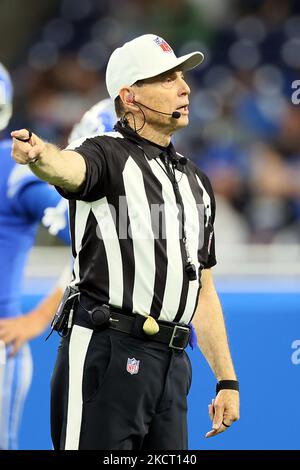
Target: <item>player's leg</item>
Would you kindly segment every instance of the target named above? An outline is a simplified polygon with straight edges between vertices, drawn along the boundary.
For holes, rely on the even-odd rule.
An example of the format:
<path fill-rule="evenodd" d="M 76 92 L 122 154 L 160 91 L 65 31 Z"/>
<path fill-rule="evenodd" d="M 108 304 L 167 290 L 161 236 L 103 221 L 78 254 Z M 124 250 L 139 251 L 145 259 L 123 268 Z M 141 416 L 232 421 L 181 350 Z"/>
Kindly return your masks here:
<path fill-rule="evenodd" d="M 0 366 L 0 449 L 18 449 L 18 437 L 25 400 L 31 383 L 33 366 L 31 352 L 28 344 L 24 344 L 14 357 L 9 357 L 10 347 L 6 348 L 6 360 L 5 364 Z"/>

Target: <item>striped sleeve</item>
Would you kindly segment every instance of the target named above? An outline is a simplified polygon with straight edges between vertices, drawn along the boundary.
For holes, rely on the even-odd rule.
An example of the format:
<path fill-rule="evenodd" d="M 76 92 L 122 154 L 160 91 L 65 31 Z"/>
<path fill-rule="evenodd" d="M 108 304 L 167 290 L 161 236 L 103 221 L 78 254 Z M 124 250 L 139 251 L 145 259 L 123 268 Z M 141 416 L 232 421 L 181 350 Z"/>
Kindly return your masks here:
<path fill-rule="evenodd" d="M 107 151 L 101 143 L 100 139 L 88 138 L 80 146 L 72 148 L 72 144 L 68 146 L 67 150 L 72 150 L 80 154 L 84 158 L 86 166 L 86 177 L 82 188 L 77 192 L 71 192 L 59 187 L 56 187 L 57 190 L 64 198 L 72 200 L 81 200 L 87 202 L 91 202 L 105 196 L 108 170 L 107 165 Z"/>
<path fill-rule="evenodd" d="M 208 256 L 207 260 L 205 264 L 205 268 L 207 269 L 211 268 L 217 264 L 215 248 L 215 233 L 214 226 L 216 211 L 216 202 L 213 189 L 210 181 L 208 177 L 203 172 L 202 174 L 203 182 L 205 186 L 210 197 L 211 203 L 211 211 L 210 220 L 208 220 L 209 231 L 208 238 L 207 248 L 208 252 Z M 205 216 L 209 217 L 208 215 Z"/>

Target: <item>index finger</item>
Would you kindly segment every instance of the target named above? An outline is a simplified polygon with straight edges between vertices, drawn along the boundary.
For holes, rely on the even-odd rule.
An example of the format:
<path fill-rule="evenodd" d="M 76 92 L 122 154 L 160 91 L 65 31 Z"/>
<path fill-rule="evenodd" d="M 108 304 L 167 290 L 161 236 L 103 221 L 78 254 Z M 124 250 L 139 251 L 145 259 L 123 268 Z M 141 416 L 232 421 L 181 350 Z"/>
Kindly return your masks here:
<path fill-rule="evenodd" d="M 32 133 L 30 130 L 26 129 L 22 129 L 20 130 L 12 131 L 11 133 L 11 137 L 15 138 L 15 139 L 27 142 L 29 141 L 32 135 Z"/>
<path fill-rule="evenodd" d="M 213 429 L 210 431 L 206 433 L 205 437 L 208 438 L 212 437 L 218 434 L 225 432 L 230 426 L 227 427 L 223 425 L 223 422 L 220 427 L 217 429 Z"/>

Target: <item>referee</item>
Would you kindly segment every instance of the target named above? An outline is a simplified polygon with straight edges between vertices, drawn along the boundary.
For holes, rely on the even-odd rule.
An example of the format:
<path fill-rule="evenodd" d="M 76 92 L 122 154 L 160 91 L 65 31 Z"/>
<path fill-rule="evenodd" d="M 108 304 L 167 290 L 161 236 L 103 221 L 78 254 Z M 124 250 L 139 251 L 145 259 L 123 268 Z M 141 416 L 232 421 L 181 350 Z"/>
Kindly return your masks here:
<path fill-rule="evenodd" d="M 21 164 L 27 164 L 38 177 L 56 186 L 59 193 L 70 200 L 70 218 L 74 264 L 74 278 L 71 285 L 71 295 L 64 308 L 69 314 L 52 379 L 51 420 L 54 449 L 158 450 L 187 449 L 187 396 L 191 383 L 191 365 L 184 349 L 193 338 L 191 319 L 197 334 L 198 344 L 217 378 L 217 396 L 208 407 L 213 429 L 205 436 L 210 437 L 226 430 L 239 416 L 239 398 L 238 385 L 229 350 L 221 307 L 213 283 L 211 268 L 216 264 L 214 231 L 215 203 L 212 187 L 206 175 L 185 157 L 177 153 L 171 141 L 172 133 L 188 125 L 189 88 L 183 73 L 200 64 L 204 57 L 200 51 L 177 58 L 168 43 L 158 36 L 147 34 L 128 42 L 113 52 L 107 66 L 106 81 L 109 94 L 115 104 L 118 121 L 113 132 L 80 141 L 63 151 L 32 134 L 29 142 L 27 129 L 12 132 L 14 159 Z"/>

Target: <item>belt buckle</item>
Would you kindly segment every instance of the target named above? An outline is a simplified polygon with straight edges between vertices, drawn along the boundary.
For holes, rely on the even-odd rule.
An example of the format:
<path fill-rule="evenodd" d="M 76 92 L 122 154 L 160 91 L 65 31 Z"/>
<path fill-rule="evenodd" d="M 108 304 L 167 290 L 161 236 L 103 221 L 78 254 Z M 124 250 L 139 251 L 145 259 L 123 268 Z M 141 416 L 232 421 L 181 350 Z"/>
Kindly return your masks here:
<path fill-rule="evenodd" d="M 185 346 L 183 347 L 179 347 L 174 345 L 173 342 L 176 336 L 176 334 L 178 330 L 182 330 L 185 331 L 190 332 L 190 328 L 188 327 L 184 327 L 179 325 L 175 325 L 170 342 L 169 343 L 169 347 L 173 349 L 180 350 L 184 350 Z"/>

